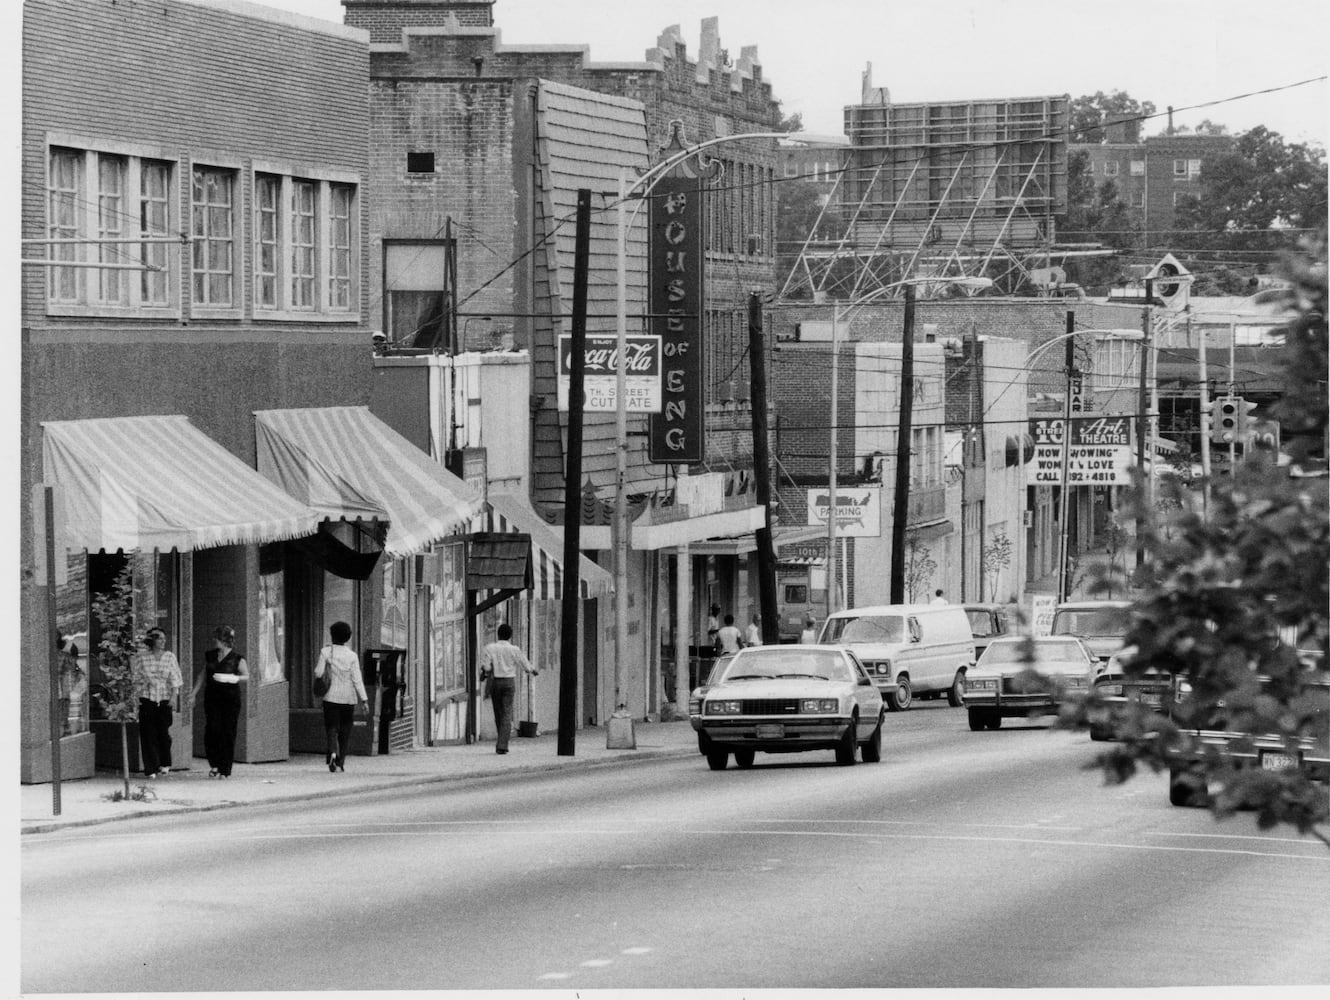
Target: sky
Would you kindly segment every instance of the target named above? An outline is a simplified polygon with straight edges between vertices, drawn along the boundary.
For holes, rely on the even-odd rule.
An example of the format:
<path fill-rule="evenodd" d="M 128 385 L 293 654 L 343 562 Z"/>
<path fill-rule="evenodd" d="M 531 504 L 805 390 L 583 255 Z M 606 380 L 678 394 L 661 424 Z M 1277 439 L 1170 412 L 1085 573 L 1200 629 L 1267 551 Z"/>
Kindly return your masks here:
<path fill-rule="evenodd" d="M 1262 124 L 1292 141 L 1330 145 L 1329 55 L 1326 1 L 1318 0 L 1109 0 L 1091 5 L 1081 0 L 681 0 L 666 4 L 624 0 L 496 0 L 493 17 L 505 44 L 587 44 L 593 61 L 640 61 L 666 27 L 679 24 L 691 58 L 696 58 L 702 18 L 718 16 L 721 43 L 736 60 L 742 47 L 756 44 L 764 75 L 786 114 L 800 113 L 808 133 L 840 134 L 843 106 L 859 103 L 862 73 L 871 63 L 873 86 L 889 88 L 893 102 L 906 103 L 1124 91 L 1137 99 L 1152 101 L 1162 113 L 1172 104 L 1177 126 L 1193 126 L 1207 117 L 1237 133 Z M 339 0 L 267 0 L 265 4 L 341 23 L 343 10 Z M 1146 135 L 1163 130 L 1163 117 L 1146 125 Z M 1229 100 L 1278 87 L 1277 92 Z"/>

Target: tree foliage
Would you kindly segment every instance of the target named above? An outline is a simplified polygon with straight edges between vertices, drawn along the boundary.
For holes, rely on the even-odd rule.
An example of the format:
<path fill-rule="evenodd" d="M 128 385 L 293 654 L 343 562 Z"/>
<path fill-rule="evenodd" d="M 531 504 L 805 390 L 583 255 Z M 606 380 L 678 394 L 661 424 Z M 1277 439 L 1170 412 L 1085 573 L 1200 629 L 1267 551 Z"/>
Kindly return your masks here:
<path fill-rule="evenodd" d="M 109 591 L 94 593 L 90 608 L 99 625 L 98 660 L 101 680 L 95 695 L 105 719 L 120 725 L 125 797 L 129 795 L 128 735 L 127 726 L 137 720 L 137 702 L 133 678 L 133 658 L 140 645 L 135 630 L 133 564 L 131 559 L 117 574 Z"/>
<path fill-rule="evenodd" d="M 1124 91 L 1118 90 L 1106 94 L 1102 91 L 1074 98 L 1070 103 L 1070 142 L 1075 143 L 1090 143 L 1099 144 L 1107 141 L 1106 126 L 1117 120 L 1128 119 L 1124 122 L 1127 142 L 1139 142 L 1142 131 L 1143 121 L 1156 112 L 1153 102 L 1136 100 Z"/>
<path fill-rule="evenodd" d="M 1324 151 L 1306 144 L 1286 142 L 1280 134 L 1259 126 L 1239 136 L 1231 152 L 1208 159 L 1202 168 L 1200 196 L 1180 204 L 1176 214 L 1179 230 L 1188 231 L 1187 241 L 1195 246 L 1195 235 L 1209 236 L 1211 245 L 1217 248 L 1237 243 L 1246 248 L 1289 248 L 1287 229 L 1314 229 L 1325 224 L 1327 200 L 1327 169 Z M 1253 242 L 1252 232 L 1268 234 L 1266 239 Z"/>
<path fill-rule="evenodd" d="M 1113 249 L 1131 249 L 1140 244 L 1140 228 L 1134 221 L 1114 182 L 1108 179 L 1096 187 L 1093 176 L 1088 172 L 1089 156 L 1083 151 L 1076 151 L 1068 157 L 1068 187 L 1067 214 L 1060 230 L 1063 239 L 1073 242 L 1094 242 Z M 1091 294 L 1102 295 L 1121 277 L 1122 266 L 1118 256 L 1071 258 L 1066 265 L 1068 280 L 1079 285 Z"/>
<path fill-rule="evenodd" d="M 997 585 L 1001 573 L 1011 565 L 1014 548 L 1012 541 L 1005 531 L 998 531 L 983 547 L 981 554 L 981 572 L 986 585 L 988 601 L 993 602 L 997 600 Z"/>
<path fill-rule="evenodd" d="M 1178 771 L 1209 789 L 1211 809 L 1221 817 L 1241 808 L 1255 808 L 1262 828 L 1284 823 L 1323 838 L 1328 809 L 1327 791 L 1298 770 L 1272 771 L 1240 766 L 1193 733 L 1223 716 L 1230 731 L 1275 736 L 1292 752 L 1303 738 L 1327 742 L 1330 708 L 1307 685 L 1309 678 L 1325 679 L 1330 590 L 1330 515 L 1325 478 L 1293 478 L 1260 452 L 1251 454 L 1232 475 L 1211 482 L 1208 514 L 1186 502 L 1164 531 L 1149 517 L 1145 542 L 1149 558 L 1133 603 L 1127 642 L 1136 649 L 1123 668 L 1133 678 L 1155 670 L 1186 679 L 1192 691 L 1169 718 L 1134 702 L 1118 711 L 1116 726 L 1120 739 L 1098 762 L 1110 782 L 1126 781 L 1141 766 Z M 1275 414 L 1300 432 L 1302 454 L 1323 445 L 1327 419 L 1326 360 L 1326 283 L 1323 240 L 1312 254 L 1319 267 L 1304 261 L 1292 270 L 1300 313 L 1287 338 L 1287 388 Z M 1064 719 L 1078 726 L 1104 720 L 1106 709 L 1091 698 Z M 1238 745 L 1251 751 L 1250 738 Z"/>
<path fill-rule="evenodd" d="M 906 543 L 905 572 L 905 585 L 909 602 L 914 603 L 926 598 L 931 581 L 939 566 L 931 555 L 931 549 L 918 539 L 917 535 L 911 534 Z"/>

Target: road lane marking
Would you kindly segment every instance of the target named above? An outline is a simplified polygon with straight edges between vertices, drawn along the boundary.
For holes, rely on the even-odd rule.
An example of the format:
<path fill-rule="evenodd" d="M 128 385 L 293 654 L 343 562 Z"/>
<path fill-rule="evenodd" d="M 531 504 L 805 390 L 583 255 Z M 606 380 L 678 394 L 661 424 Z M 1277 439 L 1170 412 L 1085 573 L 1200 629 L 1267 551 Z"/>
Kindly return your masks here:
<path fill-rule="evenodd" d="M 1263 842 L 1296 843 L 1312 846 L 1320 846 L 1316 841 L 1315 837 L 1310 836 L 1299 838 L 1281 838 L 1244 834 L 1205 833 L 1162 831 L 1145 831 L 1146 835 L 1168 837 L 1211 839 L 1253 840 Z"/>
<path fill-rule="evenodd" d="M 565 980 L 571 978 L 571 973 L 559 972 L 548 972 L 540 976 L 539 979 L 544 980 Z"/>
<path fill-rule="evenodd" d="M 959 834 L 923 834 L 893 833 L 880 830 L 865 832 L 827 830 L 731 829 L 708 829 L 673 827 L 672 833 L 688 836 L 765 836 L 860 839 L 870 843 L 875 839 L 978 843 L 983 844 L 1019 844 L 1084 848 L 1191 853 L 1330 862 L 1330 853 L 1308 854 L 1265 852 L 1232 848 L 1194 847 L 1091 841 L 1078 841 L 1024 837 L 1000 837 Z M 349 831 L 338 833 L 260 833 L 228 836 L 228 842 L 355 838 L 362 839 L 393 837 L 465 837 L 475 831 L 436 829 L 432 830 Z M 566 828 L 553 829 L 533 827 L 516 830 L 486 830 L 487 835 L 551 837 L 558 835 L 596 836 L 640 836 L 640 829 Z M 117 839 L 132 838 L 141 843 L 144 835 L 140 834 L 114 835 Z M 878 821 L 835 821 L 851 823 Z M 182 838 L 192 841 L 195 837 L 188 835 Z"/>
<path fill-rule="evenodd" d="M 638 946 L 634 946 L 622 950 L 620 953 L 624 955 L 644 955 L 653 951 L 654 949 L 650 947 Z"/>
<path fill-rule="evenodd" d="M 584 968 L 600 968 L 613 964 L 613 959 L 590 959 L 579 964 Z"/>

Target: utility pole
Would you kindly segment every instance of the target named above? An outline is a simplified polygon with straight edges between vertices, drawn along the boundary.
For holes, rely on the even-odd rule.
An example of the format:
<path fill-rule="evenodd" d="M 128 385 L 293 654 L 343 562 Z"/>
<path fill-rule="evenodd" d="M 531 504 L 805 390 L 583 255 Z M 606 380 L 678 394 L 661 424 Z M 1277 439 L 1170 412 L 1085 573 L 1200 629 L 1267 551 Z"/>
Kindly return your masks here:
<path fill-rule="evenodd" d="M 1145 502 L 1149 495 L 1148 482 L 1150 471 L 1146 466 L 1148 426 L 1148 386 L 1149 356 L 1152 346 L 1152 319 L 1153 279 L 1145 278 L 1145 302 L 1142 313 L 1142 327 L 1143 335 L 1139 371 L 1137 427 L 1137 466 L 1142 475 L 1141 494 L 1136 521 L 1136 566 L 1138 570 L 1144 565 L 1145 558 L 1144 537 L 1146 526 Z"/>
<path fill-rule="evenodd" d="M 826 614 L 828 618 L 837 610 L 836 593 L 837 560 L 836 556 L 837 524 L 836 512 L 838 441 L 838 381 L 839 359 L 839 310 L 833 308 L 831 354 L 828 495 L 826 576 Z"/>
<path fill-rule="evenodd" d="M 765 371 L 766 362 L 760 296 L 754 292 L 749 295 L 748 312 L 751 403 L 752 407 L 753 459 L 757 503 L 764 510 L 764 525 L 756 531 L 762 642 L 768 646 L 779 642 L 779 628 L 775 581 L 775 560 L 771 523 L 767 394 Z"/>
<path fill-rule="evenodd" d="M 1069 518 L 1071 487 L 1069 480 L 1069 459 L 1073 436 L 1072 431 L 1072 392 L 1075 364 L 1075 313 L 1069 310 L 1066 314 L 1065 371 L 1065 389 L 1063 419 L 1059 528 L 1058 583 L 1057 600 L 1060 605 L 1068 599 L 1068 574 Z"/>
<path fill-rule="evenodd" d="M 581 506 L 582 439 L 584 398 L 585 350 L 591 198 L 591 189 L 578 189 L 576 209 L 568 429 L 568 450 L 565 477 L 565 499 L 562 604 L 557 756 L 574 756 L 577 717 L 578 660 L 577 656 L 580 594 L 579 567 Z"/>
<path fill-rule="evenodd" d="M 896 455 L 896 467 L 890 566 L 890 603 L 895 604 L 905 603 L 905 543 L 909 506 L 909 481 L 912 426 L 913 382 L 913 345 L 916 292 L 915 285 L 908 282 L 905 286 L 900 405 Z"/>
<path fill-rule="evenodd" d="M 1205 332 L 1203 327 L 1198 345 L 1199 379 L 1199 403 L 1200 455 L 1202 471 L 1202 504 L 1203 518 L 1208 521 L 1210 493 L 1211 459 L 1210 451 L 1211 405 L 1209 394 L 1207 349 Z M 1188 345 L 1191 339 L 1191 314 L 1189 303 L 1185 308 L 1185 316 Z"/>

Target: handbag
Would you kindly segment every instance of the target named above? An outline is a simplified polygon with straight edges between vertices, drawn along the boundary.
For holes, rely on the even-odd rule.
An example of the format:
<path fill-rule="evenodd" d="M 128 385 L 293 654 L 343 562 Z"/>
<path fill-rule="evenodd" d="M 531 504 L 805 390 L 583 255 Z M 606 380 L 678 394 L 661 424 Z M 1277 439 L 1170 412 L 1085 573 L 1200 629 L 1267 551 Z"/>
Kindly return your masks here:
<path fill-rule="evenodd" d="M 327 648 L 327 666 L 322 676 L 316 674 L 313 679 L 313 693 L 316 698 L 323 699 L 327 694 L 331 685 L 331 677 L 332 655 L 331 649 Z"/>

